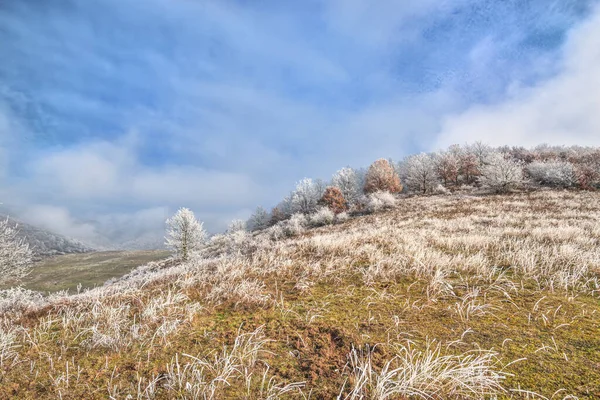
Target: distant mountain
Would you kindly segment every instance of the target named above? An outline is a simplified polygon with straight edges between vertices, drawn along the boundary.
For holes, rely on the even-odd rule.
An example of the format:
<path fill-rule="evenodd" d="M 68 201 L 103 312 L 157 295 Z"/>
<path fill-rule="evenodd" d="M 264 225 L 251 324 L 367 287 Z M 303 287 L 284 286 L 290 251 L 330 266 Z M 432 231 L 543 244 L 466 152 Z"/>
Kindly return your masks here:
<path fill-rule="evenodd" d="M 65 254 L 80 253 L 84 253 L 94 251 L 95 249 L 77 240 L 60 235 L 13 219 L 9 218 L 11 222 L 18 225 L 19 236 L 24 238 L 29 244 L 36 258 Z M 0 218 L 5 219 L 8 216 L 0 214 Z"/>

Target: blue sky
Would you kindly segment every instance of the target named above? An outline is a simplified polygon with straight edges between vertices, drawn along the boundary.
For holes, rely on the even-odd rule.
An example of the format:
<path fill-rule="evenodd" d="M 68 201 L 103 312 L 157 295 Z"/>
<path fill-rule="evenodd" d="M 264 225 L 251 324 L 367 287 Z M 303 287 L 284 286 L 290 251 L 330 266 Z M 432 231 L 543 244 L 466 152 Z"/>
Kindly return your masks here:
<path fill-rule="evenodd" d="M 335 170 L 346 165 L 361 167 L 380 157 L 400 158 L 408 154 L 478 140 L 494 144 L 534 145 L 540 143 L 600 145 L 600 11 L 595 0 L 464 0 L 374 1 L 358 0 L 305 1 L 97 0 L 5 0 L 0 5 L 0 197 L 20 218 L 93 243 L 160 237 L 164 218 L 179 206 L 190 206 L 213 232 L 222 229 L 231 218 L 246 217 L 257 204 L 272 206 L 303 176 L 328 178 Z"/>

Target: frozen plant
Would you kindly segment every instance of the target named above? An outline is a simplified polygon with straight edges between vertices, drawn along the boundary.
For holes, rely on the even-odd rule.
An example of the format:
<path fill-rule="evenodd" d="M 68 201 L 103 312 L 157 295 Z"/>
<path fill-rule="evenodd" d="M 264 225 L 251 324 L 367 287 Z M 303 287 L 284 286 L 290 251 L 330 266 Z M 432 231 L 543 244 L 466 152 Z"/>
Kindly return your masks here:
<path fill-rule="evenodd" d="M 236 232 L 245 232 L 246 230 L 246 222 L 242 220 L 236 219 L 231 221 L 228 227 L 227 232 L 228 234 L 232 234 Z"/>
<path fill-rule="evenodd" d="M 384 159 L 379 159 L 370 166 L 365 177 L 364 190 L 365 193 L 372 193 L 380 191 L 385 191 L 393 193 L 402 192 L 402 187 L 399 177 L 395 170 L 388 160 Z"/>
<path fill-rule="evenodd" d="M 0 221 L 0 283 L 14 279 L 19 279 L 26 275 L 29 271 L 32 259 L 32 252 L 27 242 L 23 239 L 18 237 L 18 226 L 7 219 Z"/>
<path fill-rule="evenodd" d="M 405 176 L 405 181 L 410 191 L 421 193 L 430 193 L 436 188 L 440 181 L 435 158 L 431 155 L 424 153 L 419 154 L 408 157 L 403 163 L 403 169 Z"/>
<path fill-rule="evenodd" d="M 263 207 L 259 206 L 256 209 L 247 221 L 246 226 L 249 231 L 255 231 L 265 229 L 269 226 L 270 218 L 271 218 L 269 214 Z"/>
<path fill-rule="evenodd" d="M 340 190 L 345 200 L 350 203 L 355 203 L 360 197 L 362 193 L 362 189 L 359 174 L 352 168 L 346 167 L 337 171 L 332 178 L 332 185 Z"/>
<path fill-rule="evenodd" d="M 177 257 L 187 262 L 191 253 L 199 249 L 206 239 L 207 235 L 203 227 L 203 223 L 196 220 L 193 212 L 186 208 L 180 208 L 174 216 L 166 221 L 167 227 L 166 246 L 174 251 Z"/>
<path fill-rule="evenodd" d="M 335 216 L 334 212 L 327 207 L 322 207 L 315 212 L 315 213 L 310 216 L 310 225 L 316 227 L 332 224 L 334 220 Z"/>
<path fill-rule="evenodd" d="M 500 193 L 508 191 L 519 186 L 524 183 L 523 168 L 522 163 L 505 157 L 505 155 L 499 152 L 493 152 L 488 154 L 485 159 L 485 163 L 480 169 L 481 176 L 479 178 L 479 183 L 483 186 Z"/>
<path fill-rule="evenodd" d="M 305 178 L 297 183 L 296 188 L 290 196 L 290 207 L 293 212 L 307 214 L 312 212 L 316 209 L 317 205 L 323 194 L 325 188 L 323 186 L 322 182 L 313 180 L 309 178 Z"/>
<path fill-rule="evenodd" d="M 526 166 L 526 171 L 533 181 L 542 185 L 545 185 L 557 187 L 572 187 L 576 182 L 575 168 L 570 162 L 564 161 L 548 161 L 544 162 L 536 161 Z"/>
<path fill-rule="evenodd" d="M 296 236 L 302 234 L 305 230 L 308 223 L 307 219 L 305 215 L 300 213 L 296 213 L 291 216 L 291 218 L 283 223 L 283 230 L 286 236 Z"/>
<path fill-rule="evenodd" d="M 337 223 L 341 223 L 345 222 L 349 219 L 349 215 L 347 212 L 343 212 L 341 213 L 336 215 L 335 218 L 335 222 Z"/>
<path fill-rule="evenodd" d="M 376 212 L 393 208 L 396 204 L 396 199 L 393 194 L 385 191 L 378 191 L 367 196 L 366 201 L 366 210 L 369 212 Z"/>

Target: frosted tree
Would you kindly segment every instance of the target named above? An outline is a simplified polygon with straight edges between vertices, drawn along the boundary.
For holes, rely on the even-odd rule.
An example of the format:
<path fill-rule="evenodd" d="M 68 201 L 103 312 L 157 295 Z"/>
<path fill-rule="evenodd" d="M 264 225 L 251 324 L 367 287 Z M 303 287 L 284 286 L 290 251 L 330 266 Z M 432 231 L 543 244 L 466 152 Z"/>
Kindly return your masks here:
<path fill-rule="evenodd" d="M 293 213 L 300 213 L 307 214 L 316 210 L 319 201 L 325 189 L 321 181 L 314 181 L 309 178 L 305 178 L 297 183 L 296 188 L 292 193 L 290 197 L 290 205 Z"/>
<path fill-rule="evenodd" d="M 392 193 L 396 193 L 402 191 L 402 186 L 398 175 L 388 160 L 384 159 L 379 159 L 370 166 L 365 176 L 364 191 L 367 194 L 379 191 L 386 191 Z"/>
<path fill-rule="evenodd" d="M 245 232 L 247 229 L 247 225 L 245 221 L 238 219 L 234 219 L 229 224 L 226 232 L 229 233 L 241 232 Z"/>
<path fill-rule="evenodd" d="M 174 251 L 177 257 L 184 261 L 188 260 L 190 255 L 193 251 L 198 250 L 205 241 L 207 237 L 206 231 L 203 228 L 203 223 L 198 221 L 195 217 L 193 212 L 186 208 L 180 208 L 173 217 L 166 220 L 167 227 L 166 246 Z"/>
<path fill-rule="evenodd" d="M 330 210 L 336 215 L 340 213 L 344 212 L 348 210 L 348 204 L 344 197 L 342 192 L 339 188 L 334 186 L 329 186 L 331 187 L 327 187 L 322 197 L 318 203 L 326 207 Z"/>
<path fill-rule="evenodd" d="M 5 282 L 10 280 L 19 279 L 26 275 L 29 271 L 32 259 L 32 253 L 27 242 L 22 238 L 18 238 L 18 226 L 10 222 L 8 218 L 0 222 L 0 282 Z"/>
<path fill-rule="evenodd" d="M 555 160 L 545 162 L 535 161 L 526 166 L 526 171 L 533 181 L 539 184 L 558 187 L 571 187 L 577 182 L 574 165 L 569 162 Z"/>
<path fill-rule="evenodd" d="M 337 171 L 332 178 L 332 185 L 340 190 L 345 200 L 351 203 L 356 202 L 362 194 L 362 187 L 359 174 L 352 168 L 346 167 Z"/>
<path fill-rule="evenodd" d="M 433 191 L 439 183 L 439 179 L 435 157 L 426 153 L 416 154 L 405 159 L 403 171 L 406 176 L 405 180 L 408 187 L 411 191 L 423 193 L 428 193 Z"/>
<path fill-rule="evenodd" d="M 479 183 L 483 186 L 491 189 L 497 192 L 506 192 L 521 185 L 525 181 L 523 171 L 523 165 L 521 162 L 507 158 L 501 152 L 492 152 L 487 155 L 484 161 L 484 165 L 480 166 L 480 172 Z"/>
<path fill-rule="evenodd" d="M 458 181 L 460 165 L 460 161 L 456 154 L 450 150 L 439 153 L 435 157 L 435 164 L 436 172 L 439 177 L 444 185 L 445 186 L 453 185 L 457 185 Z"/>
<path fill-rule="evenodd" d="M 479 164 L 484 164 L 489 155 L 494 151 L 490 146 L 478 141 L 470 145 L 468 145 L 466 151 L 474 156 L 477 160 Z"/>
<path fill-rule="evenodd" d="M 270 218 L 271 218 L 269 214 L 263 207 L 259 206 L 255 210 L 248 220 L 246 224 L 247 228 L 251 231 L 255 231 L 265 229 L 269 226 Z"/>

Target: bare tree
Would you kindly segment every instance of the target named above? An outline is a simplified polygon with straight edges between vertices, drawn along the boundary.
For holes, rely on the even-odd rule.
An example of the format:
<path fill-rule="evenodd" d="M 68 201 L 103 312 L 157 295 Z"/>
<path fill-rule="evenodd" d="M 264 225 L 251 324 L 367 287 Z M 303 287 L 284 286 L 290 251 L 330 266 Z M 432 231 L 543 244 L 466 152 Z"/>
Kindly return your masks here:
<path fill-rule="evenodd" d="M 177 257 L 185 261 L 189 259 L 190 254 L 194 251 L 199 249 L 206 239 L 207 235 L 203 227 L 203 223 L 196 220 L 193 212 L 186 208 L 180 208 L 174 216 L 166 220 L 167 227 L 166 246 L 174 250 Z"/>

